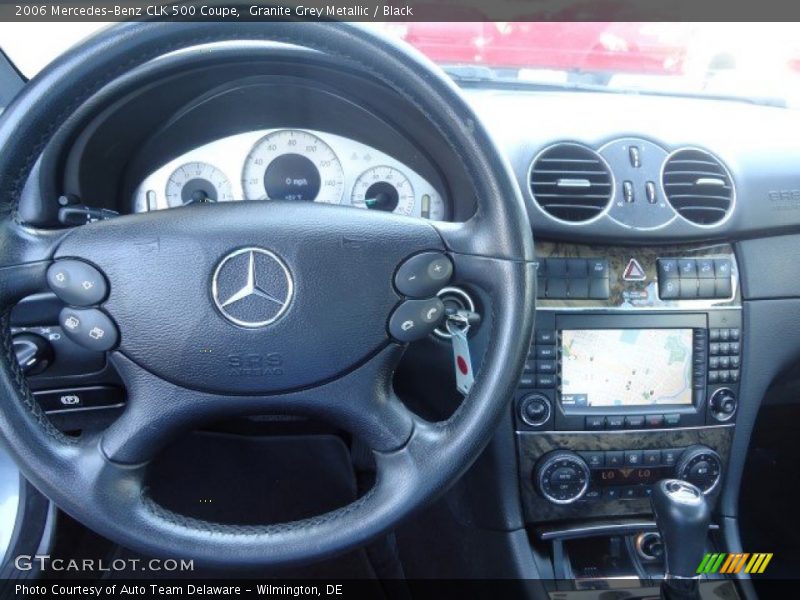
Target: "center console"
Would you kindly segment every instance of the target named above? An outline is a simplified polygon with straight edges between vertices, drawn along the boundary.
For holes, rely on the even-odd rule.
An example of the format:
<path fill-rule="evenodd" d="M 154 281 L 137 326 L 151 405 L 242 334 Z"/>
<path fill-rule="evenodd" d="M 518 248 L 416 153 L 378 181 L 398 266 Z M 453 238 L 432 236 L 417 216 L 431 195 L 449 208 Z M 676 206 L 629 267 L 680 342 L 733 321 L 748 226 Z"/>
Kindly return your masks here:
<path fill-rule="evenodd" d="M 660 248 L 598 247 L 538 242 L 538 303 L 534 339 L 514 400 L 520 487 L 525 518 L 541 542 L 548 540 L 560 549 L 555 572 L 575 578 L 580 544 L 602 544 L 616 536 L 631 555 L 629 575 L 641 578 L 644 558 L 635 556 L 637 545 L 659 546 L 652 522 L 651 497 L 656 483 L 667 478 L 693 483 L 707 499 L 712 510 L 725 476 L 738 409 L 744 332 L 736 261 L 730 245 L 664 247 Z M 602 566 L 585 571 L 603 579 Z M 604 541 L 598 542 L 598 528 L 605 532 Z M 572 558 L 564 549 L 575 548 Z"/>

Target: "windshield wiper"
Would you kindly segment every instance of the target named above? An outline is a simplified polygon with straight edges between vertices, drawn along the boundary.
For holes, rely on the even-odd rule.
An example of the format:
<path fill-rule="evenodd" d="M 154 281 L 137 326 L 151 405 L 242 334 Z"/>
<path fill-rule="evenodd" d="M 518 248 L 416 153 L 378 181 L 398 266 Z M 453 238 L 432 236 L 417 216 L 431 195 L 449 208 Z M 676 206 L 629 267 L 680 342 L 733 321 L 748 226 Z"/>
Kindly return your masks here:
<path fill-rule="evenodd" d="M 777 97 L 750 97 L 727 94 L 632 88 L 618 88 L 597 84 L 573 81 L 563 82 L 551 82 L 515 79 L 499 76 L 493 68 L 480 65 L 461 65 L 457 66 L 442 66 L 443 70 L 457 83 L 462 87 L 479 87 L 488 85 L 495 88 L 543 91 L 569 91 L 671 97 L 712 100 L 731 101 L 756 105 L 788 108 L 787 100 Z"/>

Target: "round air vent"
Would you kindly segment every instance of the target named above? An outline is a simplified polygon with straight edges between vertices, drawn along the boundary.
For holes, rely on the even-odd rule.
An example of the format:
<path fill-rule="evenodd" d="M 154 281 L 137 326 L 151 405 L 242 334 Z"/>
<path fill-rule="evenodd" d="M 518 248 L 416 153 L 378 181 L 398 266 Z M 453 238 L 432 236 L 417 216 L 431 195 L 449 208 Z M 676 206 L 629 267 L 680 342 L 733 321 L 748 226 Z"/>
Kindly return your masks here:
<path fill-rule="evenodd" d="M 663 186 L 667 199 L 675 210 L 686 219 L 695 224 L 703 226 L 716 225 L 726 218 L 732 208 L 734 200 L 734 191 L 732 179 L 728 171 L 719 159 L 707 152 L 697 149 L 682 149 L 670 154 L 664 165 L 662 179 Z"/>
<path fill-rule="evenodd" d="M 610 171 L 606 163 L 597 152 L 587 147 L 573 143 L 560 143 L 544 149 L 533 161 L 530 172 L 530 188 L 535 200 L 542 209 L 555 218 L 576 223 L 589 221 L 598 216 L 606 209 L 611 200 L 613 192 L 613 183 Z"/>

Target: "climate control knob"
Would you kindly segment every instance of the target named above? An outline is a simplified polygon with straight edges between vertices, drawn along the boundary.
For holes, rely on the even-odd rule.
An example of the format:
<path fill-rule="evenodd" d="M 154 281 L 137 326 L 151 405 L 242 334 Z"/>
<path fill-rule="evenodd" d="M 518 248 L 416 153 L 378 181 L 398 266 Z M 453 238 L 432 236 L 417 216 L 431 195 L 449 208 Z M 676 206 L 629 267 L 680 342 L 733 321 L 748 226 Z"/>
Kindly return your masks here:
<path fill-rule="evenodd" d="M 563 505 L 572 503 L 582 498 L 586 492 L 589 485 L 591 475 L 587 463 L 576 453 L 566 450 L 557 450 L 544 455 L 538 462 L 534 470 L 533 476 L 534 484 L 541 495 L 552 503 Z"/>
<path fill-rule="evenodd" d="M 710 402 L 710 410 L 715 419 L 719 421 L 726 421 L 732 418 L 737 408 L 737 399 L 735 394 L 730 388 L 720 388 L 715 391 L 711 397 Z"/>
<path fill-rule="evenodd" d="M 684 450 L 676 466 L 676 477 L 695 485 L 706 495 L 716 490 L 721 479 L 723 466 L 720 456 L 712 449 L 703 445 L 693 445 Z"/>

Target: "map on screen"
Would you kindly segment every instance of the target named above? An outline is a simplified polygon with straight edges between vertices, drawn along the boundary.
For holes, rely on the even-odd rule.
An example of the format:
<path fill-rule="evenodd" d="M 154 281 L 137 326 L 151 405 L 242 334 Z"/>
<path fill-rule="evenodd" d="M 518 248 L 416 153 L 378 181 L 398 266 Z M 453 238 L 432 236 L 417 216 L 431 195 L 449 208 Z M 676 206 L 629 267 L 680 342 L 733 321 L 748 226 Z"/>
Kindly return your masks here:
<path fill-rule="evenodd" d="M 692 400 L 692 329 L 606 329 L 602 330 L 562 330 L 561 401 L 563 405 L 593 407 L 674 404 L 690 404 Z"/>

